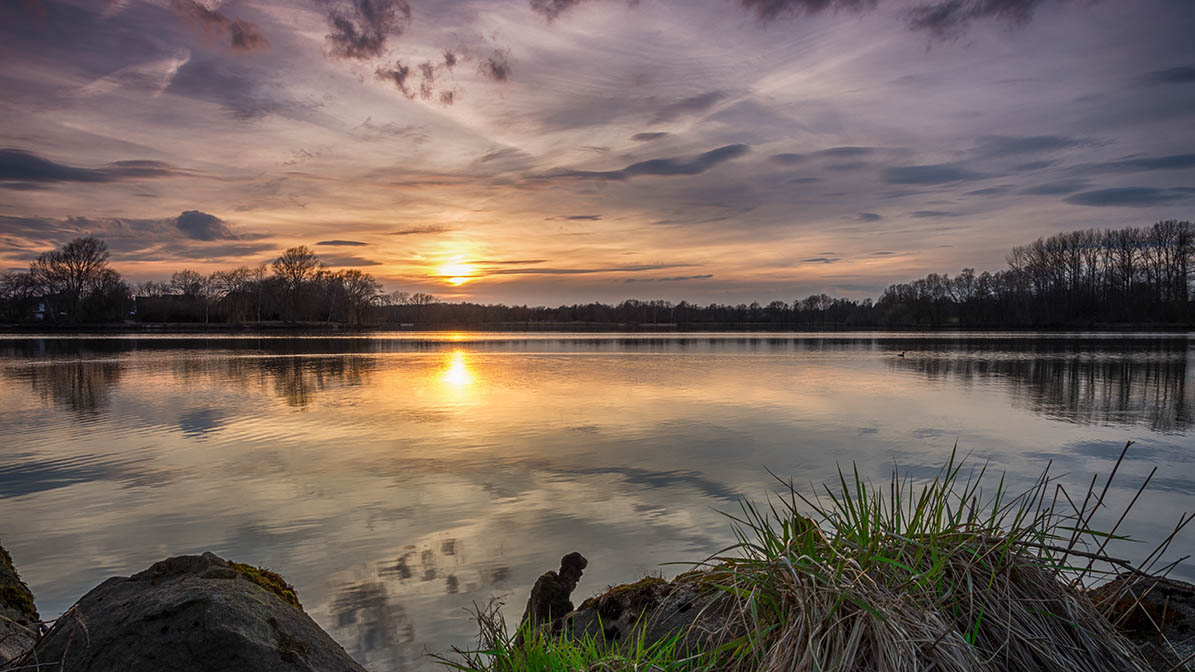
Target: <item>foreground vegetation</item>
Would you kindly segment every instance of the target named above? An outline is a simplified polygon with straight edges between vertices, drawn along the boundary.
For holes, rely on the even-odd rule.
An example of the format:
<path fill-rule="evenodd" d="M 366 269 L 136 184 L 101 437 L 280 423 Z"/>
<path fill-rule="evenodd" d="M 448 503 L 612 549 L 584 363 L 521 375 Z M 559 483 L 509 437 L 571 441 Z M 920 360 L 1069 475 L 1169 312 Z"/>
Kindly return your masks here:
<path fill-rule="evenodd" d="M 1012 494 L 1001 479 L 993 492 L 984 494 L 985 469 L 970 469 L 953 456 L 932 481 L 920 484 L 896 472 L 884 487 L 870 486 L 853 471 L 819 493 L 803 494 L 789 481 L 780 495 L 761 506 L 744 502 L 741 515 L 731 516 L 737 543 L 676 581 L 700 581 L 711 595 L 701 610 L 719 614 L 712 631 L 707 620 L 699 637 L 683 631 L 653 642 L 643 636 L 652 615 L 645 612 L 635 633 L 612 643 L 601 636 L 523 623 L 517 633 L 508 633 L 495 606 L 479 611 L 480 646 L 440 660 L 456 670 L 468 672 L 535 672 L 616 670 L 766 672 L 789 670 L 903 672 L 918 670 L 953 671 L 1142 671 L 1151 669 L 1114 626 L 1105 607 L 1119 601 L 1116 595 L 1094 604 L 1086 590 L 1125 572 L 1142 576 L 1166 573 L 1171 568 L 1158 563 L 1177 533 L 1192 519 L 1186 516 L 1141 564 L 1133 564 L 1108 553 L 1128 510 L 1108 530 L 1095 529 L 1092 518 L 1105 507 L 1109 487 L 1125 454 L 1102 485 L 1094 477 L 1086 492 L 1075 498 L 1046 472 L 1027 492 Z"/>

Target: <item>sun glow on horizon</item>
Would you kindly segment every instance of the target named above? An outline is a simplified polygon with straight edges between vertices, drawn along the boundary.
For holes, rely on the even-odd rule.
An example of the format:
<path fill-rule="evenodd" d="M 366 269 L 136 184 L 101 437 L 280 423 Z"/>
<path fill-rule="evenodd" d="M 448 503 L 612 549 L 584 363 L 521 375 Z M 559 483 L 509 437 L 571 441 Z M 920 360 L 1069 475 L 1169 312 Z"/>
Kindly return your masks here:
<path fill-rule="evenodd" d="M 460 261 L 461 257 L 455 257 L 453 260 L 439 267 L 438 271 L 438 275 L 446 280 L 446 282 L 454 286 L 460 286 L 471 280 L 475 279 L 473 275 L 476 272 L 473 266 L 465 262 Z"/>

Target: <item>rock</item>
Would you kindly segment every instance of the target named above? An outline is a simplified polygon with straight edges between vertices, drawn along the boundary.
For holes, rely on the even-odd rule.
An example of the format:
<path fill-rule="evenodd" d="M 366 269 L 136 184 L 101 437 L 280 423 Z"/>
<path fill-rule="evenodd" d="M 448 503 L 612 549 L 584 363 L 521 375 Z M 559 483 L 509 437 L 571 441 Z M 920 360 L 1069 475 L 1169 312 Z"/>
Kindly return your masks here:
<path fill-rule="evenodd" d="M 713 587 L 710 572 L 690 572 L 679 576 L 671 582 L 657 577 L 648 577 L 634 583 L 613 587 L 602 595 L 585 600 L 579 608 L 565 617 L 559 627 L 577 637 L 600 636 L 597 640 L 608 645 L 623 643 L 630 637 L 642 636 L 644 645 L 649 645 L 674 635 L 680 636 L 680 649 L 696 652 L 721 642 L 727 635 L 730 601 L 727 593 Z"/>
<path fill-rule="evenodd" d="M 1144 658 L 1157 670 L 1174 670 L 1195 669 L 1195 622 L 1195 585 L 1171 579 L 1148 577 L 1127 573 L 1089 592 L 1091 599 L 1138 649 Z"/>
<path fill-rule="evenodd" d="M 573 604 L 570 599 L 573 591 L 576 587 L 588 562 L 580 553 L 572 552 L 562 557 L 560 571 L 548 571 L 539 578 L 534 585 L 520 624 L 530 620 L 536 624 L 547 624 L 573 611 Z"/>
<path fill-rule="evenodd" d="M 4 548 L 0 545 L 0 667 L 30 650 L 36 640 L 40 618 L 36 610 L 32 593 L 18 575 L 11 557 Z"/>
<path fill-rule="evenodd" d="M 26 664 L 49 663 L 72 672 L 147 671 L 199 672 L 243 670 L 257 672 L 307 671 L 332 672 L 365 672 L 302 609 L 292 588 L 277 574 L 205 553 L 201 556 L 177 556 L 157 563 L 135 576 L 110 578 L 84 596 L 61 617 L 31 652 Z"/>

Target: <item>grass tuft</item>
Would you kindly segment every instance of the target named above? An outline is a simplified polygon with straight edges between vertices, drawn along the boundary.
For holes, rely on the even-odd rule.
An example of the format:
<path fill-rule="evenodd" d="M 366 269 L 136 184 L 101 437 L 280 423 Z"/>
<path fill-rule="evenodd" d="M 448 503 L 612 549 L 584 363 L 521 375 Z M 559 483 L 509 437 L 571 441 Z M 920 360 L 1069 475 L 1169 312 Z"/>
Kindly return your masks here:
<path fill-rule="evenodd" d="M 495 605 L 477 612 L 480 648 L 457 652 L 461 659 L 440 661 L 461 672 L 510 672 L 618 670 L 757 672 L 903 672 L 921 670 L 941 672 L 1005 671 L 1012 672 L 1115 670 L 1145 672 L 1151 668 L 1087 595 L 1087 589 L 1118 575 L 1169 571 L 1155 567 L 1175 536 L 1192 518 L 1185 516 L 1139 567 L 1106 553 L 1128 511 L 1107 531 L 1091 526 L 1125 457 L 1124 451 L 1102 486 L 1094 477 L 1083 496 L 1075 499 L 1045 471 L 1026 492 L 1011 493 L 1003 476 L 991 493 L 984 493 L 987 465 L 971 468 L 954 453 L 929 482 L 917 482 L 895 470 L 889 482 L 878 487 L 861 478 L 857 468 L 838 472 L 838 482 L 806 494 L 780 478 L 781 492 L 761 505 L 744 500 L 739 514 L 729 516 L 737 543 L 703 562 L 703 583 L 715 587 L 730 603 L 716 633 L 702 632 L 703 654 L 690 651 L 682 632 L 656 642 L 644 641 L 642 628 L 626 643 L 521 624 L 518 637 L 509 636 Z M 1153 474 L 1136 490 L 1139 497 Z"/>
<path fill-rule="evenodd" d="M 680 647 L 681 632 L 656 641 L 647 641 L 644 628 L 640 625 L 616 646 L 606 643 L 600 634 L 573 636 L 567 633 L 554 633 L 550 628 L 524 622 L 514 635 L 509 633 L 500 611 L 502 603 L 494 600 L 484 609 L 478 608 L 475 614 L 479 627 L 480 648 L 473 650 L 454 649 L 457 658 L 433 655 L 442 665 L 459 672 L 712 672 L 716 669 L 711 656 L 686 654 Z"/>

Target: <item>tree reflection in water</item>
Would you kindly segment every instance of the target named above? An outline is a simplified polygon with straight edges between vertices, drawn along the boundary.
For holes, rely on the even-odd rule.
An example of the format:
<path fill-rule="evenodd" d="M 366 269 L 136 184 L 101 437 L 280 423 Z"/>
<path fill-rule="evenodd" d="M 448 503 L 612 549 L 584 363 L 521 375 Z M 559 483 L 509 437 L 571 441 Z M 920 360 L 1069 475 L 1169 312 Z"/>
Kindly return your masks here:
<path fill-rule="evenodd" d="M 965 358 L 930 356 L 910 357 L 890 361 L 889 367 L 915 371 L 931 379 L 945 378 L 964 383 L 986 382 L 1007 388 L 1013 406 L 1053 419 L 1082 424 L 1139 425 L 1163 433 L 1180 433 L 1192 429 L 1193 390 L 1188 385 L 1188 361 L 1185 350 L 1160 356 L 1137 355 L 1100 357 L 1084 355 L 1020 358 Z"/>

